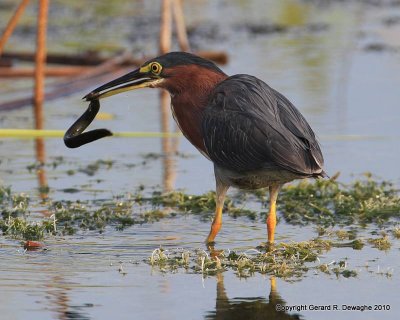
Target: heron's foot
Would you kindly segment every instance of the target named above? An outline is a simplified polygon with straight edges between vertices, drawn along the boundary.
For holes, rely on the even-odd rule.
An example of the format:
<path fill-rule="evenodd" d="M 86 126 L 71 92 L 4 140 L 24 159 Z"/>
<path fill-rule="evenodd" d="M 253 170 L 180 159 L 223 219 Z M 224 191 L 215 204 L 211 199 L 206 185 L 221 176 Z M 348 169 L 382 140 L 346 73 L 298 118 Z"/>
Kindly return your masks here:
<path fill-rule="evenodd" d="M 272 252 L 275 248 L 275 244 L 276 243 L 272 242 L 266 241 L 268 242 L 262 243 L 258 246 L 257 245 L 257 249 L 261 250 L 265 250 L 265 252 Z"/>
<path fill-rule="evenodd" d="M 224 250 L 219 250 L 215 249 L 215 242 L 211 242 L 213 243 L 207 244 L 207 250 L 209 251 L 211 259 L 215 259 L 221 256 L 224 252 Z"/>
<path fill-rule="evenodd" d="M 275 243 L 273 242 L 268 242 L 270 241 L 266 242 L 265 247 L 266 252 L 271 252 L 273 251 L 275 247 Z"/>
<path fill-rule="evenodd" d="M 215 241 L 209 241 L 208 238 L 205 240 L 205 244 L 206 246 L 208 251 L 212 251 L 213 250 L 216 243 Z"/>

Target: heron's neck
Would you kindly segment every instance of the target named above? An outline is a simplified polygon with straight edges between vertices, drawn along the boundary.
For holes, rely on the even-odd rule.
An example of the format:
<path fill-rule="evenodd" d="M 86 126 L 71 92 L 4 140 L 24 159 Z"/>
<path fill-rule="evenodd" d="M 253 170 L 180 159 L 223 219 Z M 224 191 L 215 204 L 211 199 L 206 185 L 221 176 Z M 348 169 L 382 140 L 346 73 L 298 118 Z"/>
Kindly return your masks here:
<path fill-rule="evenodd" d="M 174 81 L 173 87 L 167 88 L 171 95 L 171 106 L 174 117 L 182 132 L 193 145 L 204 153 L 206 153 L 202 136 L 201 127 L 202 116 L 203 110 L 207 107 L 210 96 L 217 84 L 227 78 L 227 75 L 213 71 L 205 72 L 202 69 L 202 72 L 195 72 L 189 77 L 181 77 L 178 81 Z"/>

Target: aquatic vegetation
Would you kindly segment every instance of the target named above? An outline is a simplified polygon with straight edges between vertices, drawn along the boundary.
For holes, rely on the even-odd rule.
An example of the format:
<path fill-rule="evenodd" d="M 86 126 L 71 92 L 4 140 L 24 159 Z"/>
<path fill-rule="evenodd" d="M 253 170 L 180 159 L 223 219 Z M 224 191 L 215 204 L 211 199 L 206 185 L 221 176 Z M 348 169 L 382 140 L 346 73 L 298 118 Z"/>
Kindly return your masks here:
<path fill-rule="evenodd" d="M 368 239 L 368 242 L 374 247 L 380 250 L 389 250 L 391 247 L 391 243 L 387 235 L 385 235 L 379 238 L 372 238 Z"/>
<path fill-rule="evenodd" d="M 335 274 L 338 279 L 341 275 L 345 278 L 356 277 L 357 275 L 357 271 L 353 270 L 347 268 L 347 264 L 345 260 L 341 260 L 339 261 L 332 261 L 331 263 L 325 264 L 321 264 L 316 268 L 320 271 L 324 273 L 329 275 L 331 274 Z"/>
<path fill-rule="evenodd" d="M 373 223 L 381 224 L 387 222 L 389 218 L 400 218 L 400 199 L 399 192 L 390 182 L 384 181 L 380 182 L 373 179 L 371 175 L 366 175 L 366 179 L 356 181 L 348 185 L 340 183 L 333 179 L 327 180 L 320 179 L 313 181 L 307 180 L 303 180 L 297 184 L 285 186 L 281 193 L 279 207 L 280 212 L 288 223 L 302 225 L 312 223 L 323 226 L 342 225 Z"/>
<path fill-rule="evenodd" d="M 9 236 L 17 239 L 26 240 L 42 240 L 46 234 L 54 234 L 56 231 L 56 229 L 54 221 L 50 219 L 43 220 L 39 222 L 34 222 L 28 221 L 23 218 L 16 218 L 9 216 L 9 218 L 5 220 L 0 220 L 0 229 L 3 235 Z"/>
<path fill-rule="evenodd" d="M 167 193 L 157 192 L 153 192 L 152 197 L 149 199 L 152 205 L 155 206 L 170 207 L 175 208 L 186 213 L 193 213 L 212 212 L 215 208 L 215 193 L 211 191 L 202 195 L 189 195 L 183 192 L 179 191 L 174 191 Z"/>
<path fill-rule="evenodd" d="M 215 192 L 211 191 L 201 195 L 190 195 L 180 191 L 174 191 L 169 193 L 153 192 L 153 193 L 151 198 L 143 199 L 150 202 L 154 206 L 169 207 L 174 208 L 181 212 L 197 214 L 204 213 L 212 216 L 215 209 Z M 256 217 L 256 212 L 239 207 L 235 203 L 232 199 L 227 197 L 224 204 L 224 212 L 235 217 L 240 216 L 247 216 L 253 219 Z"/>
<path fill-rule="evenodd" d="M 12 193 L 9 187 L 0 186 L 0 210 L 1 214 L 0 225 L 0 229 L 3 235 L 9 236 L 14 238 L 26 240 L 39 240 L 43 239 L 46 232 L 51 233 L 52 228 L 56 226 L 46 218 L 38 222 L 29 221 L 27 217 L 29 214 L 28 208 L 30 204 L 30 197 L 24 193 L 14 194 Z"/>
<path fill-rule="evenodd" d="M 101 160 L 101 159 L 89 164 L 85 167 L 78 169 L 78 171 L 86 174 L 89 176 L 94 176 L 100 168 L 104 168 L 109 169 L 111 168 L 114 162 L 115 161 L 109 160 Z"/>
<path fill-rule="evenodd" d="M 56 156 L 58 157 L 54 157 L 49 161 L 45 163 L 35 162 L 31 164 L 26 167 L 29 172 L 31 172 L 43 169 L 45 167 L 49 169 L 55 169 L 59 166 L 65 163 L 65 161 L 64 157 L 60 156 Z"/>
<path fill-rule="evenodd" d="M 26 213 L 27 211 L 30 199 L 28 195 L 22 193 L 18 194 L 11 193 L 11 188 L 7 187 L 0 186 L 0 205 L 1 213 L 4 220 L 11 216 L 15 216 Z"/>
<path fill-rule="evenodd" d="M 363 239 L 357 238 L 356 229 L 348 230 L 338 229 L 340 230 L 327 229 L 319 225 L 316 229 L 318 236 L 318 238 L 323 239 L 328 239 L 332 241 L 331 244 L 332 247 L 340 248 L 347 247 L 351 248 L 355 250 L 360 250 L 364 247 L 364 243 Z"/>
<path fill-rule="evenodd" d="M 394 237 L 398 239 L 400 239 L 400 227 L 395 227 L 392 231 Z"/>
<path fill-rule="evenodd" d="M 156 248 L 152 253 L 150 257 L 147 262 L 153 266 L 158 266 L 159 270 L 165 272 L 169 271 L 176 270 L 180 267 L 187 269 L 189 268 L 191 252 L 183 250 L 181 252 L 177 251 L 175 255 L 172 257 L 169 252 L 161 248 Z"/>
<path fill-rule="evenodd" d="M 151 152 L 141 155 L 145 162 L 147 163 L 147 161 L 158 160 L 166 157 L 166 155 L 166 154 L 162 153 Z M 169 156 L 171 156 L 171 155 L 177 158 L 186 159 L 195 157 L 195 155 L 187 153 L 183 153 L 178 151 L 174 151 L 174 152 L 167 154 Z"/>
<path fill-rule="evenodd" d="M 72 234 L 79 230 L 97 230 L 101 233 L 107 225 L 114 225 L 116 229 L 121 230 L 136 223 L 135 219 L 132 215 L 132 202 L 128 200 L 126 201 L 119 200 L 104 202 L 99 206 L 89 202 L 82 202 L 78 201 L 74 202 L 70 201 L 60 202 L 62 201 L 53 202 L 50 207 L 50 212 L 54 212 L 60 232 L 64 234 Z"/>
<path fill-rule="evenodd" d="M 165 193 L 158 191 L 149 192 L 141 186 L 135 193 L 102 200 L 84 201 L 55 201 L 49 200 L 45 202 L 21 193 L 13 193 L 9 187 L 0 186 L 0 229 L 3 235 L 19 239 L 30 240 L 42 239 L 48 235 L 67 235 L 86 230 L 101 232 L 108 226 L 121 230 L 136 224 L 150 223 L 179 215 L 194 214 L 207 221 L 213 214 L 215 207 L 215 192 L 209 192 L 198 195 L 191 195 L 181 191 Z M 360 251 L 366 243 L 381 250 L 387 250 L 391 245 L 387 235 L 374 239 L 357 238 L 357 226 L 394 222 L 394 228 L 388 229 L 395 239 L 400 238 L 400 233 L 397 220 L 400 212 L 400 200 L 399 191 L 388 182 L 376 181 L 368 174 L 365 179 L 346 185 L 339 183 L 335 179 L 310 181 L 306 180 L 294 185 L 289 185 L 282 190 L 280 205 L 280 213 L 287 222 L 300 225 L 312 223 L 316 225 L 319 241 L 329 241 L 331 247 L 349 247 Z M 263 214 L 243 208 L 243 193 L 226 199 L 223 212 L 234 217 L 244 216 L 265 223 Z M 245 274 L 259 269 L 269 271 L 263 267 L 248 267 L 248 257 L 243 257 L 240 261 L 235 261 L 238 273 Z M 209 270 L 219 270 L 220 266 L 228 266 L 227 262 L 219 264 L 215 259 L 208 260 L 207 256 L 203 256 L 202 263 Z M 108 168 L 114 164 L 109 161 L 97 161 L 86 168 L 88 175 L 102 167 Z M 278 266 L 277 274 L 285 274 L 289 268 L 286 261 Z M 302 258 L 302 250 L 300 245 L 295 249 L 286 247 L 287 259 L 292 249 Z M 36 212 L 38 207 L 43 208 L 45 205 L 46 217 L 35 214 L 33 218 L 30 212 Z M 353 228 L 332 230 L 329 226 L 351 224 Z M 263 199 L 265 192 L 258 191 L 251 196 Z M 74 189 L 65 189 L 65 192 L 75 192 L 80 190 Z M 310 254 L 305 260 L 315 258 L 315 254 Z M 64 159 L 55 159 L 59 164 Z"/>
<path fill-rule="evenodd" d="M 353 277 L 357 275 L 356 271 L 348 269 L 346 264 L 342 261 L 329 264 L 321 264 L 318 257 L 323 253 L 331 250 L 331 242 L 324 240 L 312 240 L 310 241 L 283 243 L 277 244 L 274 248 L 266 250 L 262 248 L 247 250 L 246 252 L 238 253 L 234 251 L 206 251 L 198 249 L 193 251 L 183 249 L 167 250 L 162 248 L 158 248 L 154 250 L 149 258 L 145 262 L 162 272 L 177 272 L 180 268 L 187 272 L 201 274 L 208 277 L 231 269 L 237 276 L 246 278 L 257 273 L 272 275 L 289 280 L 294 280 L 302 276 L 310 270 L 320 271 L 327 274 L 335 274 L 336 276 Z"/>
<path fill-rule="evenodd" d="M 335 232 L 335 233 L 338 239 L 340 240 L 349 239 L 349 240 L 354 239 L 353 235 L 348 231 L 344 230 L 338 230 L 336 231 Z"/>
<path fill-rule="evenodd" d="M 352 248 L 355 250 L 360 250 L 364 247 L 364 243 L 363 241 L 359 239 L 356 239 L 354 240 L 350 243 Z"/>

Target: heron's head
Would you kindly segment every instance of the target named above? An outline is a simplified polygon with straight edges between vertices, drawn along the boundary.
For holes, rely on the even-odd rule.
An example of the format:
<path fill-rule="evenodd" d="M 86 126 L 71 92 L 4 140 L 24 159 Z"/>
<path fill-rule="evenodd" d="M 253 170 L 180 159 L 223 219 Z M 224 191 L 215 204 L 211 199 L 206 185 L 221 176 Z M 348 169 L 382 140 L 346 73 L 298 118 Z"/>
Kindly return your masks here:
<path fill-rule="evenodd" d="M 162 88 L 167 90 L 174 95 L 184 91 L 189 92 L 198 88 L 207 87 L 212 82 L 220 82 L 213 80 L 226 78 L 226 75 L 212 62 L 192 54 L 184 52 L 171 52 L 150 60 L 146 62 L 139 68 L 125 75 L 107 83 L 97 88 L 83 98 L 90 100 L 105 98 L 126 91 L 142 88 Z"/>

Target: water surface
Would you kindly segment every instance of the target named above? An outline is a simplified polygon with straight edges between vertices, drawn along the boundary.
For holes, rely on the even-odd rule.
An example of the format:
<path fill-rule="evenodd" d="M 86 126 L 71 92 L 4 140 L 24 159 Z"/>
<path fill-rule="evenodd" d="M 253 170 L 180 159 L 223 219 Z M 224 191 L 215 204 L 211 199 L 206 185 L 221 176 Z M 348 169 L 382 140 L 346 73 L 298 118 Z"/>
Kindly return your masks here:
<path fill-rule="evenodd" d="M 163 273 L 143 262 L 161 245 L 165 248 L 204 248 L 203 242 L 210 224 L 196 216 L 189 215 L 148 224 L 132 226 L 120 232 L 109 226 L 104 233 L 82 232 L 77 235 L 45 239 L 46 251 L 25 252 L 17 240 L 0 237 L 0 309 L 4 319 L 105 319 L 111 318 L 180 319 L 236 319 L 252 318 L 353 319 L 379 318 L 394 319 L 399 312 L 397 295 L 399 284 L 399 241 L 392 238 L 392 249 L 386 252 L 366 246 L 361 252 L 345 248 L 333 249 L 319 258 L 325 263 L 346 259 L 348 266 L 358 272 L 357 277 L 346 278 L 310 272 L 299 281 L 292 282 L 260 275 L 241 280 L 231 270 L 218 276 L 203 277 L 189 272 Z M 230 58 L 229 64 L 222 67 L 227 74 L 244 73 L 256 75 L 287 96 L 306 117 L 319 137 L 325 157 L 326 171 L 331 175 L 340 170 L 340 180 L 347 182 L 367 171 L 399 185 L 399 93 L 400 77 L 398 24 L 387 26 L 386 19 L 400 16 L 399 6 L 374 6 L 355 1 L 331 1 L 325 6 L 316 1 L 221 1 L 185 1 L 186 19 L 191 31 L 191 41 L 195 48 L 227 51 Z M 45 140 L 47 161 L 45 175 L 52 200 L 102 199 L 133 192 L 139 187 L 162 189 L 165 184 L 166 171 L 164 157 L 146 157 L 150 153 L 161 154 L 162 139 L 154 138 L 141 139 L 112 138 L 99 141 L 76 150 L 67 149 L 60 138 Z M 83 50 L 88 44 L 112 48 L 116 46 L 132 48 L 139 54 L 156 54 L 159 6 L 140 1 L 130 6 L 120 0 L 109 8 L 96 4 L 84 11 L 75 1 L 62 10 L 66 1 L 55 1 L 53 16 L 60 15 L 49 34 L 49 45 L 56 50 Z M 94 127 L 106 127 L 113 131 L 159 131 L 159 93 L 155 90 L 144 90 L 119 95 L 102 101 L 102 111 L 113 114 L 112 120 L 95 120 Z M 16 191 L 29 194 L 32 198 L 39 197 L 37 172 L 27 168 L 36 162 L 34 140 L 1 139 L 0 144 L 0 182 Z M 168 169 L 168 177 L 175 188 L 198 194 L 214 188 L 212 164 L 200 155 L 184 138 L 180 138 L 176 157 Z M 218 248 L 242 251 L 255 247 L 265 240 L 265 226 L 262 222 L 226 216 L 217 244 Z M 66 129 L 87 107 L 81 99 L 85 91 L 69 97 L 46 103 L 46 129 Z M 276 305 L 284 303 L 288 306 L 309 305 L 390 305 L 390 311 L 292 311 L 288 314 L 276 313 Z M 0 113 L 0 125 L 4 128 L 29 128 L 33 126 L 32 111 L 28 108 Z M 308 240 L 316 236 L 315 226 L 300 227 L 288 225 L 281 221 L 277 229 L 277 241 Z M 1 100 L 27 94 L 30 81 L 1 80 Z M 33 41 L 31 28 L 26 27 L 16 33 L 10 45 L 20 49 L 30 48 L 25 38 Z M 112 161 L 112 166 L 101 165 L 92 177 L 84 169 L 100 159 Z M 372 225 L 362 232 L 369 238 L 373 230 L 380 232 L 379 227 Z M 366 50 L 370 44 L 383 44 L 383 50 Z M 10 9 L 0 9 L 2 18 L 10 14 Z M 249 203 L 248 206 L 263 210 L 260 203 Z M 77 22 L 71 27 L 71 12 L 75 13 Z M 105 21 L 107 26 L 98 29 L 97 24 Z M 271 282 L 276 281 L 276 288 L 271 292 Z M 271 26 L 281 26 L 284 30 L 274 30 Z M 67 193 L 72 187 L 80 192 Z M 23 24 L 32 25 L 26 17 Z M 114 22 L 105 18 L 112 14 Z M 94 22 L 94 14 L 101 22 Z"/>

